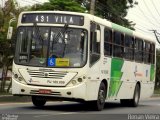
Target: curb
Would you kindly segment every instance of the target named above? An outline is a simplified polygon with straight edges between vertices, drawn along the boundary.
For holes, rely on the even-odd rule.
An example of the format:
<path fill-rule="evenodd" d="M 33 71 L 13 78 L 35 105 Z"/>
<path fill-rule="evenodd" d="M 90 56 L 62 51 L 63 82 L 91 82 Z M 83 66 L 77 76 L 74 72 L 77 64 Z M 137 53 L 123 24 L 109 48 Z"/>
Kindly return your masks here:
<path fill-rule="evenodd" d="M 20 96 L 6 95 L 0 95 L 0 102 L 30 102 L 31 101 L 31 97 L 27 96 Z"/>
<path fill-rule="evenodd" d="M 160 94 L 154 94 L 150 97 L 160 97 Z"/>

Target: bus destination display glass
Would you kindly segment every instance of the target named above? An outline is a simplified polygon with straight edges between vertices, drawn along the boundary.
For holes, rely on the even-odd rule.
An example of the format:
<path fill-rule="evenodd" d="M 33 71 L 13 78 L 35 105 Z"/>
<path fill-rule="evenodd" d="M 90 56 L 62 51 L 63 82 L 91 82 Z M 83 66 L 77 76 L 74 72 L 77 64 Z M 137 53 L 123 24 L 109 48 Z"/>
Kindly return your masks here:
<path fill-rule="evenodd" d="M 28 14 L 24 14 L 23 13 L 21 22 L 24 23 L 44 23 L 59 24 L 67 24 L 74 25 L 83 26 L 84 24 L 84 17 L 82 16 L 73 15 L 63 14 L 57 14 L 53 13 L 55 14 L 49 13 L 44 14 L 42 13 L 32 13 Z"/>

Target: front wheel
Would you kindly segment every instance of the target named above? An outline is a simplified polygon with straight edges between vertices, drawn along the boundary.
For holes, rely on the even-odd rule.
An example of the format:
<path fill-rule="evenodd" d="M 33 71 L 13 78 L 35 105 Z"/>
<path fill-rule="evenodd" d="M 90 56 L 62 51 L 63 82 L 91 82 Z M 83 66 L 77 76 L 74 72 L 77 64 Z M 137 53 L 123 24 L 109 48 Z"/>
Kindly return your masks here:
<path fill-rule="evenodd" d="M 45 105 L 46 101 L 46 99 L 42 97 L 38 96 L 32 96 L 32 102 L 34 106 L 39 107 L 43 107 Z"/>
<path fill-rule="evenodd" d="M 94 109 L 99 111 L 103 110 L 105 103 L 106 96 L 107 92 L 105 84 L 102 82 L 100 85 L 99 89 L 98 94 L 97 100 L 95 101 L 89 102 L 93 105 L 91 106 L 95 108 Z"/>

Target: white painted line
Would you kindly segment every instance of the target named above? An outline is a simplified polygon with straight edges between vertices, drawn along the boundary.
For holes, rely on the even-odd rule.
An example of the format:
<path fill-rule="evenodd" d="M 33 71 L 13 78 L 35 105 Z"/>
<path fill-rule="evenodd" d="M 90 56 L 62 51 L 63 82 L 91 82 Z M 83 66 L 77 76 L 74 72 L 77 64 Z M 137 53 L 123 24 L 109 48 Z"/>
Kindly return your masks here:
<path fill-rule="evenodd" d="M 36 118 L 42 117 L 53 116 L 63 115 L 67 115 L 78 114 L 80 112 L 66 112 L 62 113 L 53 114 L 45 115 L 39 115 L 33 116 Z"/>
<path fill-rule="evenodd" d="M 33 117 L 37 118 L 40 117 L 46 117 L 51 115 L 38 115 Z"/>
<path fill-rule="evenodd" d="M 67 112 L 63 113 L 59 113 L 61 116 L 61 114 L 63 115 L 67 114 L 65 115 L 70 114 L 77 114 L 79 112 Z"/>

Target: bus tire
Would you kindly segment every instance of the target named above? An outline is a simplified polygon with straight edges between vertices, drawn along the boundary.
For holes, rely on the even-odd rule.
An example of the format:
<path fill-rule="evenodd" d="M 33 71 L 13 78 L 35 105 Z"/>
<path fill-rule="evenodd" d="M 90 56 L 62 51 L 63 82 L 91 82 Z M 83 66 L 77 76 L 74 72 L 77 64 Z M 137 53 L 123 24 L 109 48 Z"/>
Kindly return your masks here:
<path fill-rule="evenodd" d="M 133 99 L 121 99 L 120 101 L 123 106 L 136 107 L 138 106 L 140 97 L 140 88 L 139 84 L 136 84 L 134 92 Z"/>
<path fill-rule="evenodd" d="M 34 106 L 39 107 L 43 107 L 45 105 L 46 101 L 47 100 L 42 97 L 38 96 L 32 96 L 32 102 Z"/>
<path fill-rule="evenodd" d="M 96 101 L 93 101 L 94 106 L 95 110 L 99 111 L 103 110 L 105 103 L 105 102 L 107 91 L 105 84 L 102 82 L 101 82 L 98 93 L 98 96 Z"/>
<path fill-rule="evenodd" d="M 136 84 L 135 90 L 134 93 L 133 99 L 131 99 L 130 106 L 133 107 L 137 107 L 139 103 L 140 95 L 140 88 L 139 84 Z"/>

